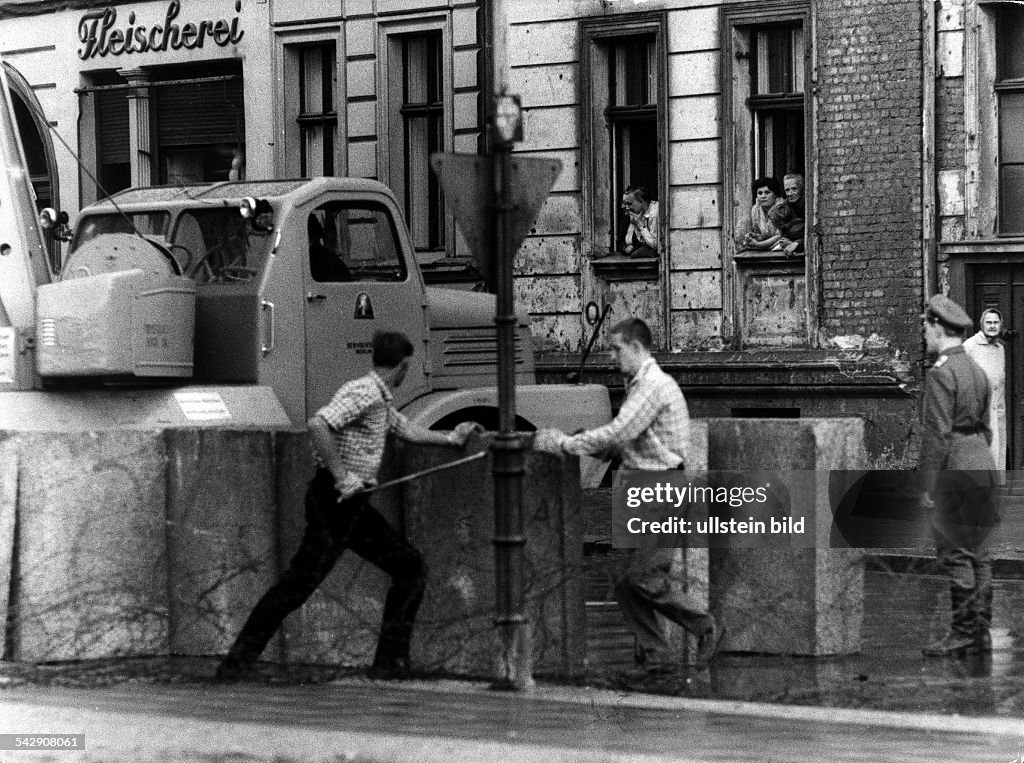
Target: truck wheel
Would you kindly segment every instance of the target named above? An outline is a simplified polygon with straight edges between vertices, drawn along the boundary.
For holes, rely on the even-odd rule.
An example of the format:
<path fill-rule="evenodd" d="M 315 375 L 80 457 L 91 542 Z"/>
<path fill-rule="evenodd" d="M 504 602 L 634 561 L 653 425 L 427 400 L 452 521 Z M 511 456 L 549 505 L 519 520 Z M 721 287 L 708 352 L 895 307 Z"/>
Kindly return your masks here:
<path fill-rule="evenodd" d="M 453 412 L 445 416 L 429 428 L 433 430 L 451 430 L 458 424 L 468 421 L 478 423 L 488 431 L 497 431 L 499 427 L 499 418 L 497 409 L 492 407 L 468 408 Z M 536 431 L 536 426 L 517 414 L 516 419 L 516 430 L 522 432 L 531 432 Z"/>

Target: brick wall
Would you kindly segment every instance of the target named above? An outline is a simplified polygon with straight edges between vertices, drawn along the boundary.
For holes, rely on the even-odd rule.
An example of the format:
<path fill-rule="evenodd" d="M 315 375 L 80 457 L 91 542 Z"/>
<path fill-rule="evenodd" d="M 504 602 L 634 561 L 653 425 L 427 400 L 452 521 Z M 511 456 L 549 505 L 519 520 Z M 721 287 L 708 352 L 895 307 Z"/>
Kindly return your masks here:
<path fill-rule="evenodd" d="M 922 85 L 921 16 L 919 0 L 822 0 L 818 6 L 818 184 L 817 208 L 820 222 L 823 295 L 821 328 L 826 336 L 876 333 L 905 350 L 918 351 L 916 338 L 921 304 L 921 89 Z"/>

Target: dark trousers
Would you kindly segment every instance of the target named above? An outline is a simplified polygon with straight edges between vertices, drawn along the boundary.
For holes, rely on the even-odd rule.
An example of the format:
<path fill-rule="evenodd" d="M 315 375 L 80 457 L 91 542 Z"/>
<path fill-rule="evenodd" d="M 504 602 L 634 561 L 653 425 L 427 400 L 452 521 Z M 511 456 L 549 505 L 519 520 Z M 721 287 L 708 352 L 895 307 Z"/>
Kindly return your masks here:
<path fill-rule="evenodd" d="M 938 563 L 948 576 L 951 596 L 951 630 L 961 635 L 970 635 L 988 630 L 991 624 L 993 591 L 992 584 L 992 563 L 989 551 L 984 547 L 976 549 L 960 548 L 938 548 L 937 553 Z"/>
<path fill-rule="evenodd" d="M 628 571 L 614 582 L 614 593 L 623 615 L 642 647 L 648 650 L 660 650 L 666 655 L 671 655 L 672 647 L 657 617 L 656 612 L 680 625 L 695 636 L 701 636 L 712 627 L 713 618 L 695 599 L 680 588 L 680 582 L 671 579 L 672 549 L 646 549 L 633 552 Z"/>
<path fill-rule="evenodd" d="M 413 623 L 425 589 L 427 571 L 422 555 L 373 508 L 366 497 L 358 496 L 340 503 L 330 470 L 321 467 L 309 485 L 305 503 L 306 527 L 300 546 L 279 582 L 270 588 L 255 607 L 225 659 L 226 663 L 245 665 L 254 663 L 287 615 L 302 605 L 329 574 L 344 550 L 350 549 L 389 575 L 391 583 L 384 605 L 383 620 L 374 663 L 382 666 L 401 658 L 408 658 Z"/>
<path fill-rule="evenodd" d="M 991 485 L 987 484 L 988 472 L 942 472 L 933 495 L 936 504 L 933 528 L 937 551 L 937 561 L 948 577 L 951 597 L 951 630 L 963 636 L 989 630 L 992 616 L 992 565 L 989 547 L 989 536 L 997 519 L 997 510 Z"/>

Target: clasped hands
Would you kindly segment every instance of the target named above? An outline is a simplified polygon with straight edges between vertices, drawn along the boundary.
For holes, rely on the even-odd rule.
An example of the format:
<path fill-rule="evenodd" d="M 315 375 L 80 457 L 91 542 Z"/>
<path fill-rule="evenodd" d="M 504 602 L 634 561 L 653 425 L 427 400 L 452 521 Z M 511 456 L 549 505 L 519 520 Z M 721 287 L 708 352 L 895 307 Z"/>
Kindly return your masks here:
<path fill-rule="evenodd" d="M 448 443 L 459 447 L 463 447 L 470 436 L 475 433 L 485 431 L 483 426 L 477 422 L 469 421 L 458 423 L 455 427 L 447 436 Z"/>
<path fill-rule="evenodd" d="M 559 430 L 551 428 L 537 430 L 533 439 L 533 450 L 549 453 L 564 459 L 565 453 L 562 447 L 563 443 L 568 439 L 567 435 Z"/>

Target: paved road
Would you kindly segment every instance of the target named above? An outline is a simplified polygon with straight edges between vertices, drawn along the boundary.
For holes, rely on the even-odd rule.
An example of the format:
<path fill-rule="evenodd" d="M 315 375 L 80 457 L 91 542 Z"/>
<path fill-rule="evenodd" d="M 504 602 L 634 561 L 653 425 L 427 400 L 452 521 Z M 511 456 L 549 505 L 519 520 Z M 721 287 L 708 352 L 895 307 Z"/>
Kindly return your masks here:
<path fill-rule="evenodd" d="M 260 761 L 264 760 L 529 761 L 671 760 L 888 761 L 1013 761 L 1024 749 L 1024 721 L 902 714 L 657 697 L 575 688 L 541 689 L 528 695 L 492 692 L 483 684 L 453 681 L 386 683 L 351 678 L 316 686 L 123 684 L 95 689 L 20 687 L 0 692 L 0 733 L 85 733 L 87 752 L 44 755 L 16 752 L 0 753 L 1 760 Z"/>

